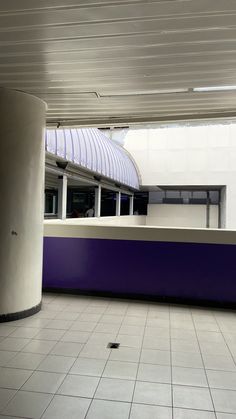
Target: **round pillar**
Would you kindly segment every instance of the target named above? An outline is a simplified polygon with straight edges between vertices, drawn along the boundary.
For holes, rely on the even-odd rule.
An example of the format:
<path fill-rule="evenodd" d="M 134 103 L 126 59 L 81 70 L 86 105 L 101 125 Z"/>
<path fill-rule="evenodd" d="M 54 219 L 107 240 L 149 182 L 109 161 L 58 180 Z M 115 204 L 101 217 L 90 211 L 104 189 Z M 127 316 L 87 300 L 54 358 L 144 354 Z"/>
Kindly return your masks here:
<path fill-rule="evenodd" d="M 43 101 L 31 95 L 16 91 L 0 88 L 0 223 L 0 322 L 26 317 L 40 310 L 41 302 L 42 276 L 43 226 L 44 203 L 43 199 L 44 179 L 44 134 L 46 105 Z"/>

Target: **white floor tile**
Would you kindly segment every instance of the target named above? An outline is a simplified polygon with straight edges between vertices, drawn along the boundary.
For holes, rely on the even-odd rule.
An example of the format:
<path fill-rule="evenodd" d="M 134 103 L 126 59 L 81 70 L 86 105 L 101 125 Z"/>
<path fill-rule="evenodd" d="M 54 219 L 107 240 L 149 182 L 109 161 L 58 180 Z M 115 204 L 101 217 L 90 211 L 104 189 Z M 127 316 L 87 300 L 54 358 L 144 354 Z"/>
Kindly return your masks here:
<path fill-rule="evenodd" d="M 171 331 L 171 338 L 174 339 L 179 339 L 183 340 L 196 339 L 196 334 L 195 330 L 184 330 L 181 328 L 172 328 Z"/>
<path fill-rule="evenodd" d="M 7 415 L 18 416 L 25 418 L 35 419 L 39 419 L 50 402 L 53 396 L 48 394 L 41 393 L 37 393 L 22 391 L 18 391 L 17 393 L 10 402 L 2 413 Z"/>
<path fill-rule="evenodd" d="M 0 368 L 0 388 L 19 389 L 26 381 L 30 376 L 32 373 L 32 371 L 23 370 L 19 369 L 5 368 Z"/>
<path fill-rule="evenodd" d="M 70 371 L 70 374 L 76 374 L 92 376 L 96 376 L 100 377 L 101 376 L 107 361 L 102 359 L 82 358 L 78 358 L 74 364 Z"/>
<path fill-rule="evenodd" d="M 235 371 L 236 373 L 236 365 L 231 355 L 230 354 L 223 356 L 225 355 L 204 355 L 203 353 L 203 361 L 206 369 L 220 370 L 227 371 Z"/>
<path fill-rule="evenodd" d="M 156 406 L 137 404 L 133 404 L 131 410 L 131 412 L 130 419 L 172 419 L 172 409 L 168 407 Z"/>
<path fill-rule="evenodd" d="M 208 387 L 208 385 L 205 372 L 203 369 L 185 368 L 181 367 L 173 367 L 172 370 L 172 374 L 173 384 L 189 385 L 192 386 Z"/>
<path fill-rule="evenodd" d="M 124 325 L 130 325 L 145 326 L 146 320 L 146 316 L 141 317 L 139 316 L 125 316 L 123 322 Z"/>
<path fill-rule="evenodd" d="M 17 329 L 10 334 L 10 337 L 22 338 L 26 338 L 30 339 L 37 335 L 40 330 L 40 329 L 35 328 L 23 327 L 18 327 Z"/>
<path fill-rule="evenodd" d="M 212 389 L 211 392 L 215 409 L 217 412 L 221 412 L 230 413 L 236 414 L 236 391 L 225 390 L 217 389 Z"/>
<path fill-rule="evenodd" d="M 32 316 L 22 320 L 25 320 L 23 321 L 22 321 L 22 325 L 26 327 L 38 328 L 42 328 L 46 327 L 49 321 L 48 319 L 38 318 L 34 316 Z"/>
<path fill-rule="evenodd" d="M 31 353 L 48 354 L 55 345 L 56 342 L 54 341 L 33 340 L 32 340 L 27 345 L 23 347 L 22 352 Z"/>
<path fill-rule="evenodd" d="M 13 358 L 14 358 L 17 353 L 18 352 L 6 351 L 0 351 L 0 366 L 4 366 Z"/>
<path fill-rule="evenodd" d="M 55 393 L 63 381 L 66 375 L 57 373 L 36 371 L 31 376 L 24 385 L 23 384 L 22 390 L 29 391 L 47 393 Z"/>
<path fill-rule="evenodd" d="M 134 381 L 133 381 L 118 379 L 102 378 L 95 394 L 95 398 L 98 399 L 114 400 L 118 401 L 131 402 L 133 393 L 134 385 Z"/>
<path fill-rule="evenodd" d="M 115 341 L 119 342 L 121 347 L 122 347 L 141 348 L 142 344 L 142 336 L 132 336 L 120 334 L 119 333 Z"/>
<path fill-rule="evenodd" d="M 197 342 L 194 339 L 192 342 L 188 340 L 189 341 L 182 339 L 172 339 L 171 342 L 171 347 L 172 351 L 191 353 L 195 353 L 199 354 L 200 352 L 200 350 Z"/>
<path fill-rule="evenodd" d="M 30 356 L 26 353 L 19 353 L 5 365 L 8 366 L 6 367 L 24 369 L 35 370 L 45 357 L 45 355 L 39 354 L 30 354 Z"/>
<path fill-rule="evenodd" d="M 209 386 L 213 388 L 227 389 L 232 390 L 236 390 L 236 372 L 230 372 L 210 370 L 207 370 L 207 375 L 209 383 Z"/>
<path fill-rule="evenodd" d="M 173 413 L 173 419 L 215 419 L 215 412 L 195 410 L 185 409 L 174 408 Z"/>
<path fill-rule="evenodd" d="M 173 385 L 173 401 L 174 407 L 178 407 L 191 409 L 208 410 L 210 411 L 213 410 L 213 407 L 209 390 L 208 388 L 194 387 L 181 386 Z"/>
<path fill-rule="evenodd" d="M 74 363 L 76 359 L 75 357 L 71 357 L 54 355 L 47 355 L 37 368 L 37 370 L 42 371 L 52 372 L 61 373 L 68 373 L 70 369 Z"/>
<path fill-rule="evenodd" d="M 137 403 L 142 403 L 147 404 L 158 405 L 171 406 L 171 386 L 168 384 L 150 383 L 137 381 L 136 383 L 134 395 L 134 402 Z"/>
<path fill-rule="evenodd" d="M 98 322 L 100 320 L 101 316 L 101 314 L 86 313 L 82 313 L 82 315 L 81 313 L 78 320 L 83 321 L 87 321 Z"/>
<path fill-rule="evenodd" d="M 130 404 L 128 403 L 111 401 L 97 400 L 93 400 L 93 401 L 89 409 L 86 419 L 128 419 L 129 415 L 130 408 Z"/>
<path fill-rule="evenodd" d="M 145 337 L 143 341 L 143 348 L 150 349 L 154 349 L 170 351 L 170 339 L 153 336 L 147 336 L 149 337 Z"/>
<path fill-rule="evenodd" d="M 97 345 L 95 346 L 91 344 L 85 344 L 79 355 L 79 357 L 85 358 L 102 359 L 106 360 L 109 356 L 111 352 L 111 349 L 109 349 L 101 345 Z"/>
<path fill-rule="evenodd" d="M 58 320 L 54 319 L 54 320 L 49 321 L 46 326 L 46 328 L 53 329 L 66 330 L 70 328 L 73 324 L 73 321 L 65 320 Z"/>
<path fill-rule="evenodd" d="M 87 411 L 90 404 L 90 399 L 84 398 L 74 397 L 62 396 L 56 395 L 46 410 L 41 419 L 84 419 Z"/>
<path fill-rule="evenodd" d="M 0 337 L 6 337 L 8 336 L 16 330 L 16 327 L 14 327 L 6 325 L 0 324 Z"/>
<path fill-rule="evenodd" d="M 172 352 L 171 354 L 172 360 L 172 364 L 175 366 L 185 367 L 200 368 L 204 368 L 201 355 L 199 354 L 201 353 L 195 353 L 177 352 Z"/>
<path fill-rule="evenodd" d="M 56 315 L 55 319 L 60 320 L 77 320 L 80 314 L 81 313 L 75 312 L 70 312 L 72 311 L 67 312 L 63 311 L 64 312 L 60 312 Z"/>
<path fill-rule="evenodd" d="M 144 327 L 142 326 L 138 326 L 122 325 L 119 331 L 120 334 L 124 334 L 136 336 L 143 336 L 144 332 Z"/>
<path fill-rule="evenodd" d="M 107 346 L 108 343 L 116 341 L 116 334 L 114 333 L 94 333 L 96 332 L 92 333 L 88 341 L 88 344 L 91 345 L 102 345 Z"/>
<path fill-rule="evenodd" d="M 100 378 L 87 376 L 77 375 L 67 375 L 67 376 L 59 389 L 57 393 L 62 395 L 86 397 L 91 398 L 93 397 Z"/>
<path fill-rule="evenodd" d="M 113 349 L 111 352 L 111 354 L 109 360 L 136 362 L 140 361 L 139 360 L 140 354 L 140 349 L 124 347 L 120 347 L 119 349 Z"/>
<path fill-rule="evenodd" d="M 169 351 L 165 351 L 148 349 L 143 349 L 141 353 L 141 357 L 140 361 L 143 363 L 155 364 L 164 365 L 170 365 L 170 353 Z"/>
<path fill-rule="evenodd" d="M 90 332 L 71 331 L 70 331 L 67 331 L 63 336 L 60 341 L 67 342 L 84 343 L 86 343 L 88 340 L 90 336 Z"/>
<path fill-rule="evenodd" d="M 0 352 L 1 350 L 12 351 L 19 351 L 23 349 L 30 341 L 30 339 L 8 337 L 1 341 L 0 344 Z"/>
<path fill-rule="evenodd" d="M 50 354 L 77 357 L 83 347 L 83 344 L 79 343 L 67 342 L 58 342 L 53 348 L 50 353 Z"/>
<path fill-rule="evenodd" d="M 72 330 L 84 332 L 92 332 L 95 328 L 97 324 L 96 322 L 82 321 L 78 320 L 80 321 L 75 321 L 70 328 L 70 330 Z"/>
<path fill-rule="evenodd" d="M 64 334 L 65 334 L 65 330 L 47 329 L 41 329 L 37 334 L 35 337 L 35 339 L 43 340 L 58 341 L 59 341 Z"/>
<path fill-rule="evenodd" d="M 0 388 L 0 413 L 5 408 L 8 403 L 13 397 L 16 393 L 16 392 L 17 391 L 8 389 Z"/>
<path fill-rule="evenodd" d="M 200 346 L 203 356 L 206 355 L 223 355 L 225 356 L 230 355 L 229 349 L 225 343 L 218 343 L 214 345 L 212 342 L 200 342 Z"/>
<path fill-rule="evenodd" d="M 103 377 L 124 379 L 135 380 L 136 378 L 137 371 L 138 367 L 137 363 L 124 362 L 118 361 L 108 361 L 106 365 L 105 369 L 103 373 Z"/>
<path fill-rule="evenodd" d="M 94 332 L 105 333 L 118 333 L 120 326 L 120 325 L 113 324 L 109 323 L 101 323 L 101 322 L 97 324 L 94 330 Z"/>
<path fill-rule="evenodd" d="M 164 338 L 169 338 L 170 336 L 170 329 L 168 328 L 162 327 L 158 327 L 146 326 L 145 329 L 145 336 L 152 336 Z"/>
<path fill-rule="evenodd" d="M 217 332 L 201 331 L 198 330 L 197 332 L 198 340 L 201 342 L 211 342 L 220 343 L 224 342 L 224 339 L 222 333 Z"/>
<path fill-rule="evenodd" d="M 148 364 L 144 364 L 140 363 L 138 371 L 137 380 L 142 381 L 154 382 L 163 383 L 171 383 L 171 369 L 169 366 L 157 365 Z"/>
<path fill-rule="evenodd" d="M 117 325 L 118 324 L 119 326 L 122 322 L 124 317 L 123 316 L 115 315 L 104 314 L 100 319 L 100 323 L 105 323 Z"/>

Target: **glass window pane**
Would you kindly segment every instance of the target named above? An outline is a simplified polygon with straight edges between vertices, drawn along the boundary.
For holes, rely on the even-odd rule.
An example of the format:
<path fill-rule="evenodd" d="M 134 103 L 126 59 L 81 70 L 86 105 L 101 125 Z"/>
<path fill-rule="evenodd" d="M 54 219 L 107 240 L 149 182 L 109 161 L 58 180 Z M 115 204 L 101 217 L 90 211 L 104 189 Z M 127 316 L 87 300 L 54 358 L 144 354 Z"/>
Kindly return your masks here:
<path fill-rule="evenodd" d="M 161 203 L 163 202 L 163 197 L 164 199 L 165 195 L 164 191 L 153 191 L 149 192 L 149 202 L 150 204 Z"/>
<path fill-rule="evenodd" d="M 219 191 L 210 191 L 210 202 L 213 204 L 218 204 L 219 202 Z"/>
<path fill-rule="evenodd" d="M 166 193 L 166 198 L 172 198 L 176 199 L 180 198 L 180 191 L 178 190 L 167 190 Z"/>

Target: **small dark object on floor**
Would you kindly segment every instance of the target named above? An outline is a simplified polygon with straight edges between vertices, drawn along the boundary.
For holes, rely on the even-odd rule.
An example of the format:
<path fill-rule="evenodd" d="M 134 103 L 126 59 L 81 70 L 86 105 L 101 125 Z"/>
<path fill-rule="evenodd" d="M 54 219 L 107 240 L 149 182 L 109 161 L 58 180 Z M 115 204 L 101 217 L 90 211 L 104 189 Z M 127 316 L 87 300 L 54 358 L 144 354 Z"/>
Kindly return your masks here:
<path fill-rule="evenodd" d="M 108 342 L 107 348 L 116 349 L 118 349 L 120 345 L 120 343 L 118 343 L 110 342 L 109 344 Z"/>

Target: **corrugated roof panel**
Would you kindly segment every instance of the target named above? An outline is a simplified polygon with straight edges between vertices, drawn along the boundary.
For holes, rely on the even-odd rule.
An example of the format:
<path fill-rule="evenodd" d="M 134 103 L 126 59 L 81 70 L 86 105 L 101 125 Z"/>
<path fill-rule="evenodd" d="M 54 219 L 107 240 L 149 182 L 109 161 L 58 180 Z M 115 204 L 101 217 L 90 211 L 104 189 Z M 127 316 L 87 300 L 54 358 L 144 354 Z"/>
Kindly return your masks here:
<path fill-rule="evenodd" d="M 97 129 L 84 129 L 67 129 L 47 130 L 46 133 L 45 146 L 46 152 L 48 152 L 65 159 L 86 169 L 104 176 L 114 181 L 130 187 L 138 189 L 139 187 L 139 177 L 135 166 L 132 160 L 124 149 L 113 141 L 107 138 L 102 132 Z"/>

